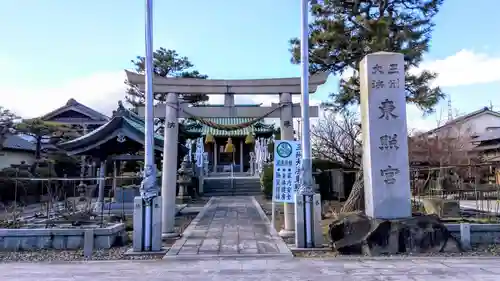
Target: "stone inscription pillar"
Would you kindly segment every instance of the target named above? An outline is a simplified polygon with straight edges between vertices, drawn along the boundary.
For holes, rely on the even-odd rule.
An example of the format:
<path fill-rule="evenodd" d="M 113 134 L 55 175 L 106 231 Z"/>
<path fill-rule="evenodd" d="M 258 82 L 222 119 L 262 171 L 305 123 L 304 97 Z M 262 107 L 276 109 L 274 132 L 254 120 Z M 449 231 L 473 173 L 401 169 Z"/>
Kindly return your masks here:
<path fill-rule="evenodd" d="M 163 159 L 162 170 L 162 183 L 161 187 L 162 209 L 162 236 L 163 238 L 179 236 L 174 230 L 174 227 L 176 208 L 175 200 L 176 196 L 177 166 L 178 150 L 178 118 L 177 120 L 178 96 L 174 93 L 168 93 L 166 103 L 165 125 L 164 134 Z"/>
<path fill-rule="evenodd" d="M 280 105 L 286 104 L 286 106 L 281 109 L 280 123 L 281 135 L 281 140 L 294 140 L 293 124 L 292 105 L 292 97 L 290 93 L 280 93 Z M 295 233 L 295 227 L 294 204 L 288 203 L 284 203 L 284 216 L 285 224 L 283 229 L 278 234 L 283 237 L 293 237 Z"/>
<path fill-rule="evenodd" d="M 409 177 L 409 165 L 406 110 L 404 58 L 402 54 L 396 53 L 379 52 L 368 55 L 362 60 L 360 68 L 361 86 L 361 100 L 364 188 L 366 214 L 371 217 L 383 219 L 390 219 L 403 218 L 411 216 L 411 195 Z"/>

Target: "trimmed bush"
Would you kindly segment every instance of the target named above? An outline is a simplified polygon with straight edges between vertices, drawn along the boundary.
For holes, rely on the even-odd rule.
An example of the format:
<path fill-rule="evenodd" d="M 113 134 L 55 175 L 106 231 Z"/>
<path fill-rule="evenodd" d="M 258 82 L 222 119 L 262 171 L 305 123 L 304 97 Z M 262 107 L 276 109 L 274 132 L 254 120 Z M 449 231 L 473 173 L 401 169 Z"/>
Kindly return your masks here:
<path fill-rule="evenodd" d="M 272 164 L 268 164 L 264 166 L 260 181 L 261 181 L 261 189 L 265 196 L 265 197 L 269 199 L 272 198 L 273 192 L 273 185 L 274 169 L 274 165 Z"/>

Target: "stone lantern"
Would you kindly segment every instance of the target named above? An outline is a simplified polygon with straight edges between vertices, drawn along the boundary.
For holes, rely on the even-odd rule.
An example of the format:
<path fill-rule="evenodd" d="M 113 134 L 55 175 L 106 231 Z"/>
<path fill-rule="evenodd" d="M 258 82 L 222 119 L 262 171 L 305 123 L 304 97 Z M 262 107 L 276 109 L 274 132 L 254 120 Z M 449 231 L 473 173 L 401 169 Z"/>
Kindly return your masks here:
<path fill-rule="evenodd" d="M 186 201 L 191 199 L 191 198 L 188 191 L 188 187 L 190 186 L 192 179 L 192 169 L 188 167 L 188 160 L 185 156 L 178 171 L 178 179 L 177 181 L 179 185 L 179 192 L 177 196 L 177 198 L 183 201 Z"/>

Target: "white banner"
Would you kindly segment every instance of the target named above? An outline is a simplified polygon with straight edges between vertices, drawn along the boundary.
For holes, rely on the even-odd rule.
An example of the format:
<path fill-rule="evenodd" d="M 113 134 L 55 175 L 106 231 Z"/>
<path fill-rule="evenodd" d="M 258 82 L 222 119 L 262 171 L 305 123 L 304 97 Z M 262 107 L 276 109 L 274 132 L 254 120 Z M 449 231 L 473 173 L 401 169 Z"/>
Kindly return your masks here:
<path fill-rule="evenodd" d="M 274 142 L 274 169 L 273 192 L 273 202 L 279 202 L 294 203 L 295 199 L 295 194 L 298 184 L 298 179 L 297 156 L 300 160 L 301 155 L 300 152 L 300 142 L 294 141 L 279 140 Z"/>

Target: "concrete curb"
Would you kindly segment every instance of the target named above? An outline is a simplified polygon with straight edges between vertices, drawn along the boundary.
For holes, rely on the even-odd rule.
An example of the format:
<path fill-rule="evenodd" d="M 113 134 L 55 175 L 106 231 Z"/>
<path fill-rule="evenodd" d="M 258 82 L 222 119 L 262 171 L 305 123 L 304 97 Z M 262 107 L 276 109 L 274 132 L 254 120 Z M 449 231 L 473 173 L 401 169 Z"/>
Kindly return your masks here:
<path fill-rule="evenodd" d="M 280 252 L 280 255 L 285 256 L 289 256 L 293 257 L 292 253 L 286 244 L 283 240 L 279 235 L 275 228 L 271 226 L 271 223 L 258 202 L 253 195 L 251 198 L 253 203 L 259 214 L 262 220 L 266 223 L 268 227 L 268 231 L 269 231 Z"/>
<path fill-rule="evenodd" d="M 195 254 L 191 254 L 187 255 L 165 255 L 163 260 L 172 260 L 187 261 L 210 260 L 218 259 L 219 260 L 272 260 L 283 260 L 294 259 L 293 255 L 279 254 L 227 254 L 211 255 L 201 254 L 203 255 Z"/>

